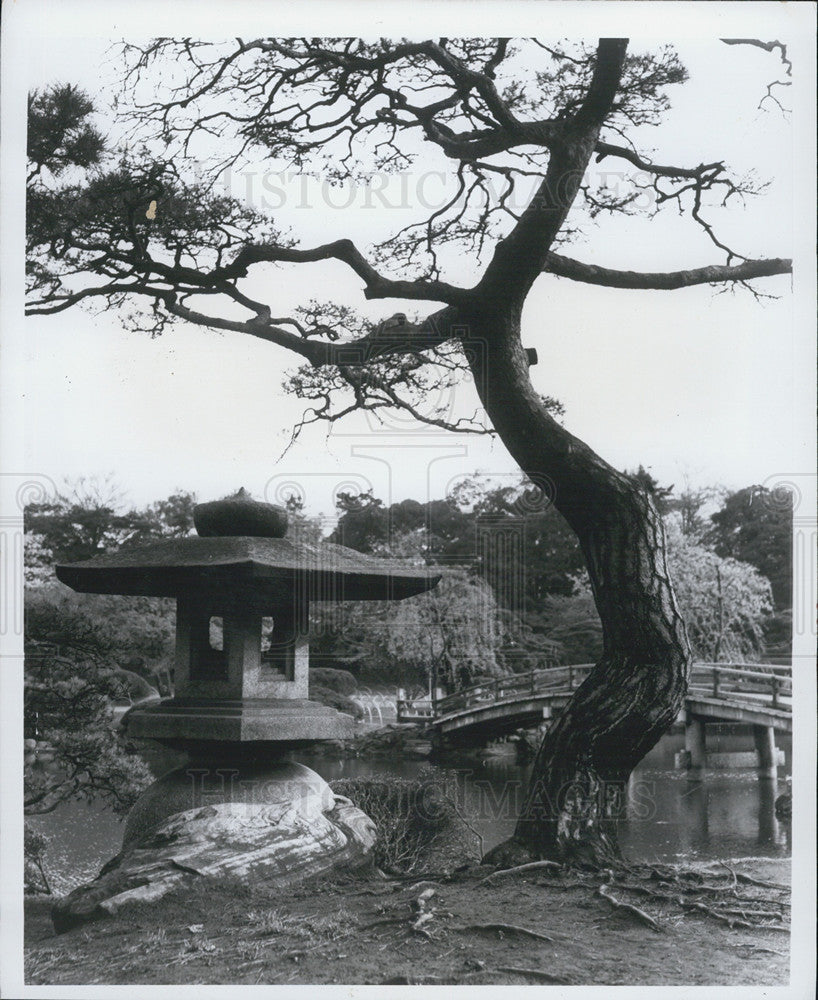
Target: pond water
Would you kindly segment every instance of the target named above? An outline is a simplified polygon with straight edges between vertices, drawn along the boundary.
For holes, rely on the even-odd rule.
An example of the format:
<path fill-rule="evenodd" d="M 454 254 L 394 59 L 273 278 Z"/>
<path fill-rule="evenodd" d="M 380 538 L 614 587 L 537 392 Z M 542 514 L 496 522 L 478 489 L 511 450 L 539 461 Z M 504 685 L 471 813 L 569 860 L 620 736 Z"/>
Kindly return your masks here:
<path fill-rule="evenodd" d="M 683 746 L 683 735 L 669 733 L 640 764 L 630 781 L 626 817 L 621 824 L 620 841 L 625 855 L 639 860 L 671 862 L 765 856 L 788 856 L 790 852 L 790 826 L 778 822 L 774 814 L 775 797 L 787 788 L 785 779 L 791 772 L 790 742 L 778 737 L 786 758 L 775 780 L 760 780 L 754 770 L 710 771 L 703 782 L 691 782 L 684 771 L 674 770 L 673 754 Z M 482 849 L 487 851 L 512 833 L 531 767 L 516 764 L 513 757 L 479 757 L 471 755 L 450 756 L 433 767 L 444 778 L 461 811 L 482 838 Z M 47 853 L 47 869 L 55 892 L 62 893 L 96 876 L 101 865 L 120 850 L 123 824 L 106 806 L 70 801 L 48 816 L 34 818 L 39 829 L 53 837 Z M 326 779 L 384 774 L 410 778 L 429 768 L 427 762 L 392 757 L 339 759 L 304 754 L 301 759 Z M 747 750 L 753 744 L 750 736 L 716 726 L 708 728 L 708 750 Z"/>

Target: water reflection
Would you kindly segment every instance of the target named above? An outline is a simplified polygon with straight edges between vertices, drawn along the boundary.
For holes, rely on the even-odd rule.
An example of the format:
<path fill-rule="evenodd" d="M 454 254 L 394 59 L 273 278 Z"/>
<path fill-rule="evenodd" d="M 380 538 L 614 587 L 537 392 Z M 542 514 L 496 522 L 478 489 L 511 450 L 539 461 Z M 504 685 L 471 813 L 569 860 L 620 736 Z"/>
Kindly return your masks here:
<path fill-rule="evenodd" d="M 689 781 L 686 772 L 673 770 L 673 754 L 680 746 L 680 736 L 668 736 L 646 757 L 629 782 L 626 798 L 626 817 L 621 824 L 620 841 L 625 855 L 649 861 L 788 855 L 790 846 L 790 826 L 775 819 L 775 800 L 792 763 L 788 749 L 786 766 L 779 768 L 779 779 L 760 779 L 754 770 L 708 772 L 704 781 Z M 484 851 L 512 835 L 531 769 L 514 763 L 514 757 L 451 756 L 435 768 L 463 812 L 482 837 Z M 107 808 L 68 802 L 53 813 L 36 819 L 37 826 L 54 838 L 48 856 L 56 891 L 64 892 L 94 876 L 101 865 L 120 849 L 122 825 Z M 388 773 L 396 777 L 413 778 L 430 767 L 423 761 L 390 758 L 337 760 L 305 755 L 302 760 L 328 780 Z"/>

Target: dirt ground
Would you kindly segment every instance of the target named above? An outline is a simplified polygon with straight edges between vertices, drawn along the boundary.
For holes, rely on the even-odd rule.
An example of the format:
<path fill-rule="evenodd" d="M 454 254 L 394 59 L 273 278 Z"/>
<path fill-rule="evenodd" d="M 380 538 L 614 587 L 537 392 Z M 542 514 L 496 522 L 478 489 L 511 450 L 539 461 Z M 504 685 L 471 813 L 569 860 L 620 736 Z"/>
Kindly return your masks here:
<path fill-rule="evenodd" d="M 26 983 L 39 984 L 478 984 L 787 985 L 789 976 L 789 934 L 782 930 L 730 927 L 701 912 L 683 910 L 671 902 L 637 900 L 639 908 L 659 923 L 655 930 L 631 911 L 617 909 L 594 890 L 605 881 L 598 875 L 584 880 L 543 869 L 485 879 L 492 869 L 475 867 L 448 877 L 388 879 L 377 873 L 323 877 L 273 894 L 238 883 L 193 878 L 189 884 L 159 902 L 129 906 L 118 915 L 56 936 L 52 928 L 47 898 L 29 898 L 26 907 Z M 740 864 L 741 872 L 789 886 L 789 863 L 776 860 Z M 637 903 L 614 885 L 609 890 L 620 900 Z M 739 899 L 758 890 L 742 886 Z"/>

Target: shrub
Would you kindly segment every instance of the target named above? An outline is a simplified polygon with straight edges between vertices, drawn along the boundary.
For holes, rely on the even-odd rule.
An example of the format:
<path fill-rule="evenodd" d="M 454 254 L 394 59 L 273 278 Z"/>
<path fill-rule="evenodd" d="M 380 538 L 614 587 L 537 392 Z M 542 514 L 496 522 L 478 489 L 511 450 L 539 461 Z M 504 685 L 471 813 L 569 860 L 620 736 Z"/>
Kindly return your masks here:
<path fill-rule="evenodd" d="M 462 816 L 451 791 L 437 773 L 430 771 L 415 779 L 402 779 L 386 774 L 360 778 L 339 779 L 329 783 L 333 791 L 347 797 L 373 820 L 377 828 L 377 836 L 374 848 L 374 861 L 381 869 L 396 873 L 407 873 L 429 869 L 435 866 L 448 868 L 472 859 L 478 860 L 479 838 Z"/>
<path fill-rule="evenodd" d="M 24 892 L 31 893 L 51 894 L 52 890 L 44 867 L 44 854 L 49 843 L 50 838 L 26 822 L 24 833 Z"/>
<path fill-rule="evenodd" d="M 357 681 L 349 671 L 324 667 L 314 667 L 309 670 L 310 684 L 335 691 L 347 697 L 354 693 L 357 689 Z"/>
<path fill-rule="evenodd" d="M 311 685 L 309 695 L 311 699 L 320 703 L 357 718 L 363 717 L 363 710 L 355 701 L 335 690 L 319 685 Z"/>

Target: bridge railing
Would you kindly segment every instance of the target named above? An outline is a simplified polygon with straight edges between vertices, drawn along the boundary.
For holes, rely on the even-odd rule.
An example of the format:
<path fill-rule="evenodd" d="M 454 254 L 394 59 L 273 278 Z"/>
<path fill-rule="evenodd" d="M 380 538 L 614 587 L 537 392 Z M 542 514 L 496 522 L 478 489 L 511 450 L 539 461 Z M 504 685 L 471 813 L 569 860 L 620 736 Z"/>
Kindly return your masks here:
<path fill-rule="evenodd" d="M 506 675 L 484 682 L 437 700 L 432 708 L 434 716 L 446 715 L 484 704 L 519 698 L 527 694 L 570 692 L 577 687 L 593 668 L 594 664 L 577 664 L 545 668 L 518 675 Z M 697 663 L 693 666 L 690 685 L 691 692 L 723 698 L 747 696 L 749 701 L 758 696 L 770 701 L 773 708 L 786 710 L 790 706 L 780 699 L 792 695 L 791 667 L 765 664 L 725 664 Z"/>
<path fill-rule="evenodd" d="M 696 693 L 705 693 L 717 698 L 724 698 L 750 696 L 750 700 L 759 695 L 765 700 L 769 699 L 773 708 L 786 710 L 791 706 L 781 701 L 782 697 L 792 697 L 792 676 L 791 667 L 763 664 L 716 664 L 698 663 L 693 666 L 689 690 Z"/>
<path fill-rule="evenodd" d="M 436 715 L 447 714 L 469 708 L 482 703 L 490 703 L 518 697 L 527 693 L 540 693 L 550 689 L 570 691 L 577 687 L 593 667 L 593 663 L 552 667 L 520 674 L 506 675 L 471 687 L 437 700 L 435 704 Z"/>

